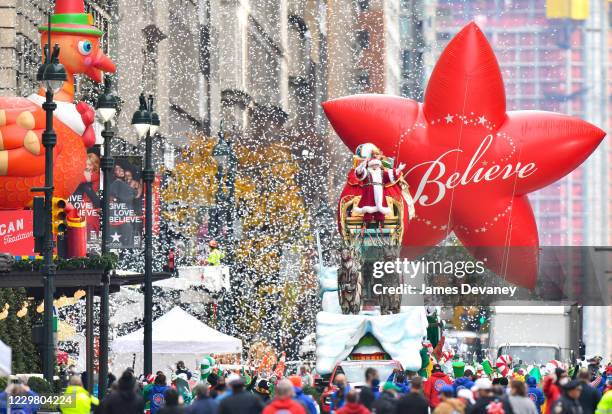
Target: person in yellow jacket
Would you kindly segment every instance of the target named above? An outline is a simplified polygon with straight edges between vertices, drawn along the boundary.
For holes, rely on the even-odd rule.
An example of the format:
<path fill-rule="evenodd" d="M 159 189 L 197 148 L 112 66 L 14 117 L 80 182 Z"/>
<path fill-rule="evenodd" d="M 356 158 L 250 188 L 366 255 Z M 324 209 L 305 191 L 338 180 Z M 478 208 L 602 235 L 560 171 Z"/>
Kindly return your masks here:
<path fill-rule="evenodd" d="M 212 240 L 209 242 L 210 252 L 207 259 L 208 265 L 213 266 L 219 266 L 221 265 L 221 261 L 225 256 L 225 254 L 218 248 L 218 244 L 216 240 Z"/>
<path fill-rule="evenodd" d="M 612 414 L 612 390 L 608 390 L 603 396 L 598 405 L 595 414 Z"/>
<path fill-rule="evenodd" d="M 69 384 L 64 394 L 66 397 L 71 396 L 72 400 L 70 404 L 66 404 L 60 407 L 62 414 L 88 414 L 94 410 L 95 406 L 99 406 L 99 400 L 94 396 L 90 395 L 88 391 L 83 388 L 81 378 L 77 376 L 74 376 L 70 378 Z"/>

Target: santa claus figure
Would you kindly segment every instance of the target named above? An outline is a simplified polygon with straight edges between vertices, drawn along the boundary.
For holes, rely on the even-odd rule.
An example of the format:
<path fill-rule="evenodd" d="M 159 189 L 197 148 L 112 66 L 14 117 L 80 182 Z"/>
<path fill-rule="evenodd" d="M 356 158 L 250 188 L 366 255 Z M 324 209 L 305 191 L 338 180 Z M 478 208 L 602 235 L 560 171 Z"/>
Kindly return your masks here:
<path fill-rule="evenodd" d="M 382 152 L 377 148 L 373 148 L 371 152 L 371 156 L 364 159 L 357 167 L 354 172 L 356 177 L 361 183 L 362 189 L 362 193 L 360 201 L 358 205 L 354 210 L 355 213 L 364 215 L 364 222 L 376 221 L 383 222 L 386 215 L 391 214 L 391 209 L 388 205 L 386 199 L 386 186 L 397 181 L 400 177 L 401 171 L 405 168 L 405 164 L 401 163 L 396 169 L 384 169 L 382 164 L 383 156 Z"/>

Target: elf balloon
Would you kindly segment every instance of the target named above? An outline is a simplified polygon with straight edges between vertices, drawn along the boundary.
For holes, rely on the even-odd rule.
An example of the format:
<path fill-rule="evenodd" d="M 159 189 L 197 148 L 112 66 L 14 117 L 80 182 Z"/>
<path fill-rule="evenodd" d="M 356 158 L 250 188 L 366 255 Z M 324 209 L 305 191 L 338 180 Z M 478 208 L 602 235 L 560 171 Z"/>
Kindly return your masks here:
<path fill-rule="evenodd" d="M 102 72 L 115 72 L 115 64 L 101 51 L 100 38 L 104 33 L 93 25 L 93 17 L 85 12 L 83 0 L 57 0 L 50 27 L 44 22 L 40 27 L 42 49 L 48 42 L 48 30 L 52 35 L 52 44 L 60 44 L 59 61 L 64 65 L 68 79 L 54 97 L 57 104 L 53 125 L 57 135 L 57 144 L 54 151 L 54 184 L 56 197 L 68 198 L 82 181 L 87 159 L 86 148 L 95 144 L 95 134 L 93 128 L 94 110 L 84 102 L 74 106 L 74 75 L 82 74 L 97 82 L 102 81 Z M 44 186 L 45 151 L 41 141 L 42 133 L 45 128 L 45 113 L 42 108 L 45 90 L 25 98 L 17 97 L 0 98 L 0 209 L 16 209 L 26 207 L 32 199 L 31 188 Z"/>
<path fill-rule="evenodd" d="M 535 111 L 506 111 L 504 85 L 498 63 L 491 47 L 477 25 L 471 22 L 453 38 L 440 57 L 431 75 L 423 103 L 404 98 L 381 95 L 355 95 L 323 103 L 325 112 L 335 130 L 351 151 L 366 142 L 374 144 L 381 152 L 406 166 L 401 173 L 409 185 L 415 203 L 416 217 L 412 220 L 404 216 L 403 246 L 412 247 L 434 246 L 453 232 L 475 257 L 485 261 L 488 268 L 515 284 L 529 288 L 535 287 L 537 275 L 538 236 L 534 216 L 526 194 L 551 184 L 576 168 L 592 153 L 605 136 L 603 130 L 579 119 L 555 113 Z M 350 183 L 345 186 L 342 197 L 353 190 Z"/>
<path fill-rule="evenodd" d="M 201 362 L 200 363 L 200 382 L 206 382 L 209 376 L 212 372 L 213 368 L 215 364 L 215 359 L 210 356 L 204 356 Z"/>

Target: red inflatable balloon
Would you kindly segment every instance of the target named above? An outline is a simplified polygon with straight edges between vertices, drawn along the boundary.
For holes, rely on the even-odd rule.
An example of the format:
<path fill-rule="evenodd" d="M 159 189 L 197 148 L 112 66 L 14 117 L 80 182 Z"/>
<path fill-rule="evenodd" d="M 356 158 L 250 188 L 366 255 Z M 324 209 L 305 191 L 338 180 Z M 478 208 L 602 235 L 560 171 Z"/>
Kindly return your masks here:
<path fill-rule="evenodd" d="M 416 203 L 416 218 L 408 223 L 403 242 L 404 246 L 435 246 L 453 231 L 474 256 L 487 262 L 487 267 L 513 283 L 529 288 L 535 287 L 537 275 L 538 237 L 535 219 L 526 194 L 550 184 L 577 168 L 596 148 L 606 135 L 602 130 L 579 119 L 555 113 L 536 111 L 506 111 L 504 86 L 498 63 L 492 48 L 476 24 L 471 23 L 455 36 L 442 54 L 430 78 L 423 104 L 404 98 L 381 95 L 357 95 L 324 102 L 324 110 L 333 127 L 351 151 L 364 142 L 374 143 L 388 156 L 394 156 L 406 164 L 405 175 Z"/>

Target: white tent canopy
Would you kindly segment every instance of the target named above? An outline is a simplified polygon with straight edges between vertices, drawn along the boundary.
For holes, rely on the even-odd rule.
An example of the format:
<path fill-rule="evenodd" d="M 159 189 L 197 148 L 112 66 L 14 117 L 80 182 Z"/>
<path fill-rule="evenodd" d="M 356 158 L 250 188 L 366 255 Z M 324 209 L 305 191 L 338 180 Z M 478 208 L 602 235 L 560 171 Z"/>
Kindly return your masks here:
<path fill-rule="evenodd" d="M 165 371 L 179 360 L 183 360 L 188 368 L 196 369 L 199 361 L 206 354 L 234 354 L 243 352 L 241 340 L 224 334 L 211 328 L 180 308 L 176 307 L 153 322 L 152 346 L 153 358 L 153 371 L 160 370 Z M 112 342 L 113 364 L 115 371 L 121 370 L 133 365 L 138 373 L 142 365 L 142 360 L 144 333 L 144 327 L 134 332 L 116 339 Z"/>
<path fill-rule="evenodd" d="M 11 362 L 12 358 L 11 356 L 12 352 L 10 347 L 9 347 L 0 340 L 0 376 L 3 377 L 7 376 L 11 374 Z"/>

